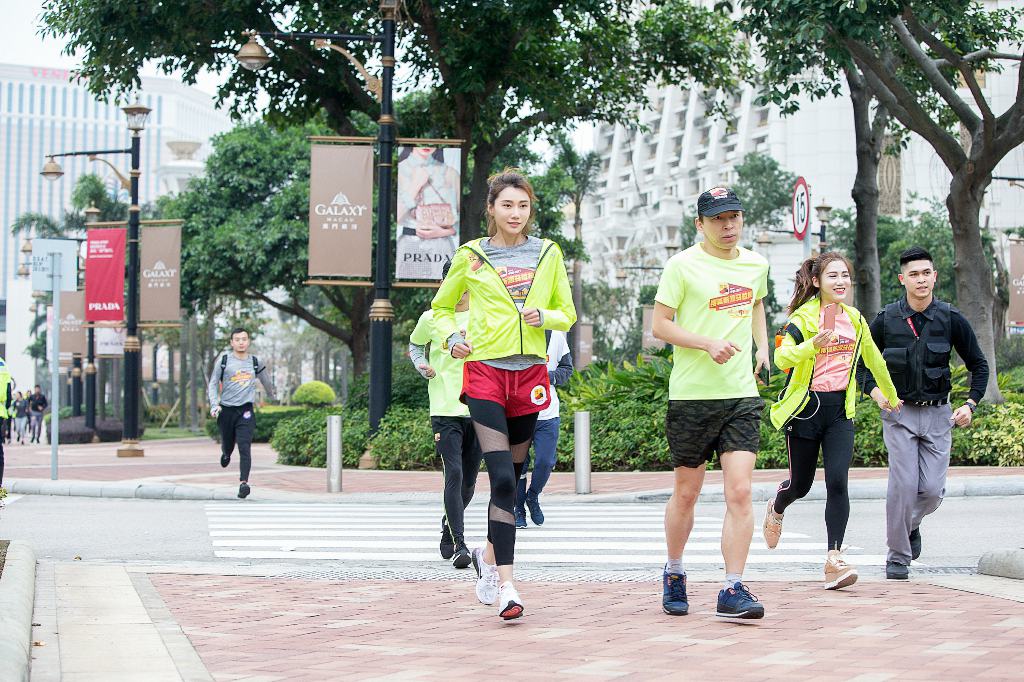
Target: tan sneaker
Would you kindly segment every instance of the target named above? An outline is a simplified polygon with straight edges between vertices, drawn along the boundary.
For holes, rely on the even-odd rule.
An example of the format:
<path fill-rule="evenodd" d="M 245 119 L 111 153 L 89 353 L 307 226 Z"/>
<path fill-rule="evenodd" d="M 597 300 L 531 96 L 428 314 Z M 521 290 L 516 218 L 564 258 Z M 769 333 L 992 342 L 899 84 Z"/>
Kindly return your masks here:
<path fill-rule="evenodd" d="M 768 504 L 763 525 L 763 536 L 767 546 L 770 550 L 776 548 L 780 539 L 782 531 L 782 520 L 776 516 L 773 509 L 774 497 Z"/>
<path fill-rule="evenodd" d="M 824 582 L 825 589 L 834 590 L 850 586 L 857 582 L 858 576 L 856 569 L 845 561 L 840 550 L 829 550 L 824 570 L 825 577 Z"/>

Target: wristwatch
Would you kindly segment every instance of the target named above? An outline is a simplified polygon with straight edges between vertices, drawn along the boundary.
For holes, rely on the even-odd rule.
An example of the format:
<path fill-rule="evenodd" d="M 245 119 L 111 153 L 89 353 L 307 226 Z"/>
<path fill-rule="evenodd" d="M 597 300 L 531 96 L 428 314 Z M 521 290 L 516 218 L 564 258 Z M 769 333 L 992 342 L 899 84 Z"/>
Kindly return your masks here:
<path fill-rule="evenodd" d="M 966 406 L 971 410 L 972 414 L 974 413 L 977 407 L 977 405 L 968 401 L 969 402 L 965 402 L 965 406 Z"/>

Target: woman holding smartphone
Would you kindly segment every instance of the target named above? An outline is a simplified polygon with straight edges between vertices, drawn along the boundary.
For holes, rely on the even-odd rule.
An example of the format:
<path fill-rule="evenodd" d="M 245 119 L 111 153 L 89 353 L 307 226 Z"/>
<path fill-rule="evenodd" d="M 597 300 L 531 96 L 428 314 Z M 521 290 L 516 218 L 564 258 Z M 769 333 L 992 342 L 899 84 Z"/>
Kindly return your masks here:
<path fill-rule="evenodd" d="M 858 571 L 841 557 L 842 545 L 849 516 L 848 475 L 853 453 L 854 433 L 853 419 L 857 397 L 856 367 L 861 358 L 880 386 L 872 396 L 883 411 L 898 410 L 902 405 L 882 357 L 871 336 L 868 323 L 858 311 L 847 303 L 852 287 L 851 266 L 840 253 L 828 252 L 803 262 L 796 275 L 796 284 L 781 345 L 775 352 L 775 365 L 791 373 L 785 390 L 770 410 L 773 426 L 785 430 L 789 463 L 789 478 L 781 483 L 775 497 L 767 506 L 763 527 L 764 539 L 769 548 L 776 548 L 781 535 L 783 515 L 788 506 L 808 493 L 813 483 L 819 452 L 823 459 L 827 496 L 825 514 L 828 548 L 824 572 L 826 589 L 838 589 L 856 583 Z"/>
<path fill-rule="evenodd" d="M 568 331 L 577 318 L 561 250 L 555 242 L 527 235 L 536 218 L 537 199 L 527 177 L 510 168 L 490 178 L 487 199 L 487 224 L 489 237 L 466 242 L 456 251 L 448 275 L 432 301 L 435 328 L 455 359 L 464 358 L 462 400 L 466 402 L 489 477 L 491 498 L 488 506 L 486 547 L 473 550 L 471 560 L 478 574 L 476 593 L 482 604 L 499 604 L 499 616 L 506 620 L 521 617 L 524 605 L 513 583 L 513 563 L 516 531 L 513 514 L 516 486 L 533 439 L 538 414 L 549 405 L 551 397 L 546 354 L 545 329 Z M 455 306 L 467 290 L 471 295 L 468 329 L 462 333 L 455 319 Z"/>

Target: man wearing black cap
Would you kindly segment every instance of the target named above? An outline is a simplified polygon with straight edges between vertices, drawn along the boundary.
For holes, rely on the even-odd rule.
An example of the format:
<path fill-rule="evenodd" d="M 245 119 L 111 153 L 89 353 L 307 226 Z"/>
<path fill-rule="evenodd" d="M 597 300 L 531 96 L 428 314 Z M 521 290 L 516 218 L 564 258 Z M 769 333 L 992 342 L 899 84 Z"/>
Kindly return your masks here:
<path fill-rule="evenodd" d="M 887 579 L 908 579 L 911 560 L 919 558 L 922 543 L 919 527 L 924 517 L 937 509 L 943 500 L 954 426 L 967 427 L 987 387 L 989 368 L 970 324 L 955 307 L 934 298 L 933 291 L 938 277 L 931 255 L 923 248 L 914 246 L 901 253 L 899 280 L 906 290 L 905 296 L 881 310 L 870 326 L 873 339 L 885 358 L 890 375 L 904 404 L 900 411 L 882 412 L 883 435 L 889 458 L 889 473 L 886 505 L 888 550 L 886 572 Z M 950 404 L 951 376 L 949 365 L 953 348 L 971 373 L 970 393 L 965 403 L 954 408 Z M 868 395 L 879 390 L 870 373 L 859 364 L 858 377 Z"/>
<path fill-rule="evenodd" d="M 753 619 L 764 617 L 764 608 L 741 581 L 752 536 L 751 478 L 760 441 L 760 425 L 763 406 L 754 376 L 769 363 L 767 325 L 763 299 L 767 294 L 768 263 L 763 257 L 739 246 L 743 225 L 743 207 L 732 189 L 716 186 L 699 195 L 695 225 L 704 240 L 671 258 L 665 266 L 657 292 L 653 323 L 654 336 L 674 346 L 666 430 L 674 471 L 674 490 L 666 508 L 665 521 L 668 560 L 663 573 L 663 610 L 670 615 L 685 615 L 689 609 L 681 554 L 694 524 L 694 509 L 704 478 L 707 463 L 718 454 L 724 476 L 724 489 L 727 509 L 723 525 L 722 550 L 726 566 L 725 585 L 719 594 L 717 612 L 719 617 Z M 758 346 L 752 359 L 752 339 Z"/>

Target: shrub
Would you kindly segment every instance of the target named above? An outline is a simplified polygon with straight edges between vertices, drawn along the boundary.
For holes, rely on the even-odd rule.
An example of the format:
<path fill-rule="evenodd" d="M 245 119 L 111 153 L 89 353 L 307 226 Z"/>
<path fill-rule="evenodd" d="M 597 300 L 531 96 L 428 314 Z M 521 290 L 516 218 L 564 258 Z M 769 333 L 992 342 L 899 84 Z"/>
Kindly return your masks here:
<path fill-rule="evenodd" d="M 319 381 L 310 381 L 299 386 L 292 395 L 292 403 L 302 406 L 319 407 L 330 405 L 336 401 L 336 396 L 332 388 L 326 383 Z"/>
<path fill-rule="evenodd" d="M 96 426 L 96 433 L 101 442 L 118 442 L 122 440 L 123 428 L 123 424 L 121 420 L 115 419 L 97 419 Z"/>
<path fill-rule="evenodd" d="M 366 449 L 369 430 L 367 410 L 331 407 L 303 411 L 297 416 L 293 415 L 283 420 L 278 424 L 270 441 L 271 445 L 278 454 L 278 463 L 290 465 L 324 467 L 326 463 L 326 416 L 333 414 L 342 414 L 343 467 L 357 467 L 360 458 Z"/>
<path fill-rule="evenodd" d="M 369 443 L 372 455 L 376 458 L 378 468 L 398 470 L 419 470 L 440 468 L 440 459 L 436 453 L 429 411 L 425 408 L 392 407 L 381 421 L 378 430 Z"/>
<path fill-rule="evenodd" d="M 1006 403 L 1001 405 L 991 407 L 987 415 L 976 422 L 976 426 L 964 432 L 969 435 L 969 442 L 972 452 L 986 454 L 987 464 L 997 464 L 1001 466 L 1024 466 L 1024 405 L 1017 403 Z"/>
<path fill-rule="evenodd" d="M 422 408 L 429 408 L 429 397 L 427 391 L 427 383 L 413 367 L 408 358 L 403 357 L 393 364 L 392 391 L 391 407 Z M 349 394 L 348 405 L 355 408 L 368 409 L 369 375 L 366 373 L 355 378 L 349 386 Z"/>
<path fill-rule="evenodd" d="M 94 433 L 93 430 L 85 426 L 84 417 L 69 417 L 65 419 L 60 419 L 58 426 L 58 436 L 60 444 L 84 444 L 92 442 Z"/>
<path fill-rule="evenodd" d="M 170 413 L 172 405 L 149 405 L 145 407 L 145 419 L 146 423 L 157 427 L 161 426 Z"/>
<path fill-rule="evenodd" d="M 256 410 L 256 424 L 253 442 L 270 442 L 274 432 L 280 422 L 305 413 L 310 408 L 287 406 L 266 406 Z M 218 442 L 220 441 L 220 434 L 216 419 L 210 418 L 205 421 L 203 428 L 206 434 L 212 439 Z"/>

